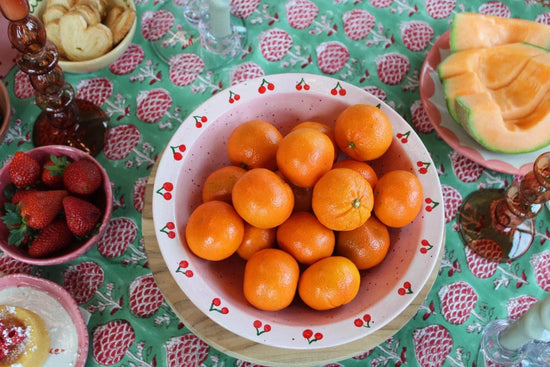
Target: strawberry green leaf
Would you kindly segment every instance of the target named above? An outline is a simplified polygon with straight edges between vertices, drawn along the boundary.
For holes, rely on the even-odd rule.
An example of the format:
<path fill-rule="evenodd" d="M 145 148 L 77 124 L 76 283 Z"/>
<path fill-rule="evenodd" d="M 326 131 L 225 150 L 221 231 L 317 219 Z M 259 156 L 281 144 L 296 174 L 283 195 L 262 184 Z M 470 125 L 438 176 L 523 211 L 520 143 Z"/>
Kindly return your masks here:
<path fill-rule="evenodd" d="M 16 189 L 14 185 L 13 184 L 9 184 L 4 187 L 3 194 L 6 200 L 7 201 L 11 201 L 15 193 Z"/>
<path fill-rule="evenodd" d="M 54 155 L 50 155 L 50 160 L 51 160 L 53 164 L 47 165 L 43 168 L 47 169 L 52 176 L 62 176 L 65 169 L 70 163 L 69 159 L 65 156 L 58 157 Z"/>

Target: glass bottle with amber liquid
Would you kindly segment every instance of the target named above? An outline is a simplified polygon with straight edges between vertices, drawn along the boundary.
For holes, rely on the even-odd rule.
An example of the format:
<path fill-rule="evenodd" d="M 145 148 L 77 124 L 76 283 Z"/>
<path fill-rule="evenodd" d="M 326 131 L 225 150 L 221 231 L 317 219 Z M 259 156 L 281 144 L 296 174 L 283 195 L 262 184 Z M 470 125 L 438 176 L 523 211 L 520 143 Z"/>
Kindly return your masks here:
<path fill-rule="evenodd" d="M 65 79 L 63 71 L 58 64 L 59 53 L 55 45 L 47 39 L 45 28 L 38 18 L 29 13 L 29 6 L 27 0 L 0 0 L 0 9 L 5 18 L 9 20 L 8 31 L 8 37 L 13 46 L 19 51 L 16 62 L 21 71 L 28 75 L 31 83 L 36 92 L 35 100 L 36 104 L 42 111 L 35 122 L 33 129 L 33 145 L 38 146 L 55 144 L 73 146 L 96 156 L 103 148 L 108 128 L 109 118 L 102 109 L 88 101 L 77 99 L 73 88 Z"/>

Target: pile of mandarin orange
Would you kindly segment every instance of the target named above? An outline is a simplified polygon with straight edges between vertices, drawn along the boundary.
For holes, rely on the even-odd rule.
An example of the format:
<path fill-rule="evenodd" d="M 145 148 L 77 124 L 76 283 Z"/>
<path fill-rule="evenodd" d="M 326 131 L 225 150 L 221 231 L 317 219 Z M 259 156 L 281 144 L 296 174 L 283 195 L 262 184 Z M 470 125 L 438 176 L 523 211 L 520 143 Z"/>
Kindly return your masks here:
<path fill-rule="evenodd" d="M 202 203 L 191 214 L 185 228 L 186 243 L 192 252 L 203 259 L 220 262 L 236 253 L 246 261 L 243 285 L 244 296 L 251 305 L 262 310 L 281 310 L 292 303 L 296 295 L 307 305 L 316 310 L 329 310 L 353 301 L 359 290 L 361 270 L 372 268 L 384 260 L 390 246 L 389 227 L 399 228 L 408 225 L 418 214 L 422 205 L 423 189 L 419 180 L 413 173 L 403 170 L 391 170 L 380 177 L 367 162 L 382 156 L 389 149 L 393 135 L 392 126 L 387 115 L 376 106 L 357 104 L 348 107 L 338 115 L 334 127 L 311 121 L 299 123 L 285 137 L 269 122 L 257 120 L 242 123 L 233 130 L 227 142 L 227 150 L 231 165 L 216 170 L 207 177 L 202 188 Z"/>

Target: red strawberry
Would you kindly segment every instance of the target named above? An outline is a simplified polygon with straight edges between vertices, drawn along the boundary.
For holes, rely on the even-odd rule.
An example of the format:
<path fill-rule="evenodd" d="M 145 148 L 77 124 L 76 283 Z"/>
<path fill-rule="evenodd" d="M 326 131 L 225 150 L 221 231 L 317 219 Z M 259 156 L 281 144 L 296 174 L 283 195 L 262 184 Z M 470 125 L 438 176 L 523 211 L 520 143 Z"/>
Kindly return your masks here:
<path fill-rule="evenodd" d="M 135 342 L 135 332 L 131 324 L 125 320 L 114 320 L 97 327 L 93 330 L 92 337 L 92 356 L 95 362 L 103 366 L 111 366 L 116 364 L 122 360 L 128 351 L 129 347 Z"/>
<path fill-rule="evenodd" d="M 68 196 L 63 199 L 63 206 L 67 223 L 69 228 L 72 233 L 78 236 L 85 236 L 92 232 L 92 231 L 99 222 L 102 214 L 101 210 L 93 204 L 85 200 L 72 196 Z"/>
<path fill-rule="evenodd" d="M 67 190 L 74 194 L 89 195 L 95 192 L 102 184 L 102 177 L 100 169 L 90 160 L 86 159 L 80 159 L 69 164 L 65 170 L 63 177 L 63 182 Z"/>
<path fill-rule="evenodd" d="M 104 279 L 104 272 L 101 266 L 94 262 L 83 262 L 78 264 L 69 266 L 63 273 L 63 286 L 72 296 L 79 305 L 87 302 L 92 298 L 103 283 Z"/>
<path fill-rule="evenodd" d="M 29 227 L 36 229 L 42 229 L 49 225 L 61 211 L 62 207 L 62 201 L 69 193 L 65 190 L 50 190 L 48 191 L 36 191 L 26 194 L 19 202 L 20 213 L 24 222 Z"/>
<path fill-rule="evenodd" d="M 53 155 L 44 163 L 41 176 L 42 182 L 46 185 L 52 188 L 58 188 L 62 187 L 63 183 L 63 178 L 62 180 L 63 173 L 66 168 L 70 163 L 69 159 L 65 156 L 57 157 Z"/>
<path fill-rule="evenodd" d="M 111 160 L 121 160 L 127 157 L 139 143 L 141 140 L 141 134 L 139 130 L 135 125 L 129 124 L 121 125 L 110 128 L 109 134 L 104 147 L 104 153 L 107 158 Z"/>
<path fill-rule="evenodd" d="M 61 219 L 57 219 L 39 232 L 38 236 L 32 242 L 28 250 L 28 254 L 32 257 L 45 257 L 53 254 L 65 248 L 70 245 L 74 237 L 69 229 L 65 220 Z"/>
<path fill-rule="evenodd" d="M 18 187 L 22 187 L 34 185 L 40 177 L 41 173 L 41 167 L 39 162 L 25 152 L 17 151 L 14 155 L 9 165 L 8 170 L 9 176 L 13 184 Z"/>
<path fill-rule="evenodd" d="M 16 190 L 11 200 L 11 203 L 15 204 L 19 203 L 20 200 L 28 194 L 32 192 L 39 191 L 36 189 L 19 189 L 17 190 Z"/>
<path fill-rule="evenodd" d="M 135 314 L 140 317 L 146 318 L 150 317 L 161 307 L 164 302 L 164 297 L 157 284 L 152 274 L 146 274 L 136 278 L 129 284 L 129 303 L 131 311 Z"/>

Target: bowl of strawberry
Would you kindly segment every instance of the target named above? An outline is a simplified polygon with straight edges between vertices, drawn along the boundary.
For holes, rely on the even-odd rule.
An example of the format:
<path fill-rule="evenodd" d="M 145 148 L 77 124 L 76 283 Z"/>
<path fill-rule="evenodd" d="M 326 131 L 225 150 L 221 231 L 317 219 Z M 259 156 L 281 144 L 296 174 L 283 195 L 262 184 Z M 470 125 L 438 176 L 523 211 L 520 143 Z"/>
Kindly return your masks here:
<path fill-rule="evenodd" d="M 106 172 L 96 160 L 84 151 L 66 146 L 51 145 L 32 149 L 26 152 L 18 151 L 0 171 L 0 249 L 10 256 L 23 262 L 38 265 L 51 265 L 63 263 L 79 257 L 97 243 L 102 236 L 111 217 L 112 207 L 112 194 L 110 181 Z"/>

